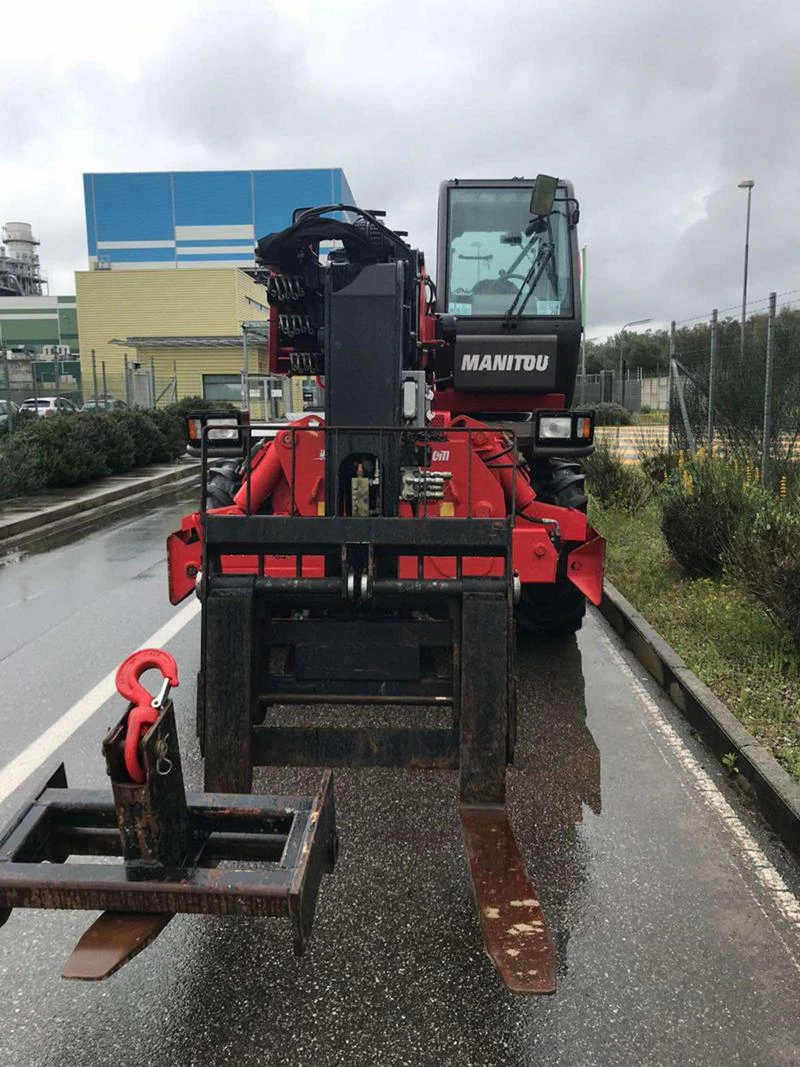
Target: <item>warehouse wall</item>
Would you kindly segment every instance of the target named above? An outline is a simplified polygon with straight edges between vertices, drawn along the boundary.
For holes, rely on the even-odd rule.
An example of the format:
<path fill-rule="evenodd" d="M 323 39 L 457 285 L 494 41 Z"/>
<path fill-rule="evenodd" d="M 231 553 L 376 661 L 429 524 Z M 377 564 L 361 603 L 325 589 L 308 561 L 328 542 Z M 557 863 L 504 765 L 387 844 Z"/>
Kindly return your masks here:
<path fill-rule="evenodd" d="M 131 362 L 137 359 L 135 349 L 111 344 L 111 340 L 132 337 L 241 336 L 241 321 L 263 319 L 264 289 L 241 271 L 225 268 L 200 271 L 89 271 L 76 273 L 78 325 L 81 341 L 81 357 L 84 382 L 92 382 L 91 351 L 95 351 L 98 371 L 105 360 L 109 393 L 124 396 L 123 373 L 125 353 Z M 200 374 L 215 372 L 215 364 L 225 357 L 223 373 L 235 364 L 237 373 L 241 366 L 241 352 L 237 349 L 170 349 L 169 364 L 170 376 L 173 358 L 177 363 L 181 395 L 196 392 Z"/>
<path fill-rule="evenodd" d="M 68 346 L 73 354 L 78 352 L 78 338 L 75 297 L 50 296 L 18 296 L 12 297 L 0 297 L 0 337 L 5 348 L 22 348 L 39 354 L 44 346 Z"/>

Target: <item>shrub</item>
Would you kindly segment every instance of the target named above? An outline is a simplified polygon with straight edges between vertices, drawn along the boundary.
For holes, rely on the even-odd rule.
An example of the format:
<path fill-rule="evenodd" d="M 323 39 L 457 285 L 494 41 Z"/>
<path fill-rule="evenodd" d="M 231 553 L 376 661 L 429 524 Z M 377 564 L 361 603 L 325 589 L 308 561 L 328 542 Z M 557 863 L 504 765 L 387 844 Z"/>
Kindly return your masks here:
<path fill-rule="evenodd" d="M 0 498 L 7 498 L 54 488 L 80 485 L 112 473 L 120 473 L 150 462 L 172 462 L 185 452 L 183 419 L 163 411 L 137 412 L 79 413 L 75 415 L 44 418 L 36 417 L 0 440 Z"/>
<path fill-rule="evenodd" d="M 91 446 L 96 452 L 99 460 L 103 462 L 103 474 L 123 473 L 133 468 L 135 464 L 135 447 L 133 437 L 125 422 L 115 413 L 79 413 L 75 418 L 75 423 L 80 426 Z"/>
<path fill-rule="evenodd" d="M 595 425 L 600 426 L 619 425 L 634 425 L 634 420 L 632 414 L 625 408 L 620 405 L 615 403 L 604 402 L 597 405 L 595 409 Z"/>
<path fill-rule="evenodd" d="M 688 574 L 695 577 L 719 578 L 723 570 L 723 559 L 730 547 L 732 535 L 737 524 L 752 517 L 755 503 L 753 490 L 736 469 L 721 460 L 699 457 L 688 461 L 681 460 L 678 466 L 669 476 L 661 495 L 662 507 L 661 529 L 673 557 Z"/>
<path fill-rule="evenodd" d="M 233 411 L 237 410 L 236 406 L 228 402 L 209 400 L 199 396 L 185 397 L 175 403 L 169 405 L 163 409 L 167 414 L 178 416 L 182 418 L 186 415 L 197 412 L 214 411 Z"/>
<path fill-rule="evenodd" d="M 651 494 L 651 485 L 636 466 L 625 464 L 614 450 L 604 443 L 596 445 L 595 452 L 584 461 L 584 468 L 589 492 L 603 505 L 633 512 L 645 506 Z"/>
<path fill-rule="evenodd" d="M 662 447 L 645 446 L 639 450 L 639 461 L 642 471 L 654 485 L 659 486 L 663 485 L 678 466 L 679 458 L 679 453 L 675 451 L 670 451 Z"/>
<path fill-rule="evenodd" d="M 20 409 L 12 416 L 13 427 L 9 428 L 7 421 L 0 430 L 0 433 L 15 432 L 35 422 L 38 417 L 35 412 L 25 409 Z"/>
<path fill-rule="evenodd" d="M 143 466 L 152 462 L 157 442 L 157 434 L 154 430 L 152 420 L 142 411 L 125 411 L 114 415 L 127 430 L 133 440 L 134 452 L 134 467 Z"/>
<path fill-rule="evenodd" d="M 83 420 L 77 416 L 57 416 L 49 418 L 38 418 L 36 423 L 12 436 L 8 443 L 10 451 L 17 449 L 24 450 L 31 446 L 37 451 L 45 487 L 66 487 L 83 484 L 106 474 L 106 461 L 105 452 L 98 448 L 97 443 L 87 430 Z"/>
<path fill-rule="evenodd" d="M 764 609 L 776 625 L 787 633 L 800 648 L 800 508 L 797 503 L 782 500 L 762 490 L 752 490 L 757 503 L 753 517 L 737 523 L 725 555 L 725 562 L 730 573 L 739 583 Z"/>
<path fill-rule="evenodd" d="M 642 404 L 639 409 L 639 413 L 643 415 L 646 414 L 651 414 L 653 410 L 652 407 L 646 404 Z"/>
<path fill-rule="evenodd" d="M 5 435 L 0 445 L 0 499 L 6 499 L 21 495 L 39 492 L 46 488 L 46 480 L 39 449 L 33 436 L 24 434 L 15 430 L 12 434 Z"/>
<path fill-rule="evenodd" d="M 142 412 L 154 428 L 154 446 L 151 462 L 163 463 L 172 462 L 184 453 L 186 448 L 185 427 L 182 419 L 165 409 Z"/>

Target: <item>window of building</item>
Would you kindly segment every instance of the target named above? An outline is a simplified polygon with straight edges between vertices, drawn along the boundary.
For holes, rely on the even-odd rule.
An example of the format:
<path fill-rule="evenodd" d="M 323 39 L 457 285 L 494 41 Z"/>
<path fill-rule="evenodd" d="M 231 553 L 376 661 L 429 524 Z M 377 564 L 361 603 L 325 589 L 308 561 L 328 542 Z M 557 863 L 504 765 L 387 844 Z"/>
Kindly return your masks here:
<path fill-rule="evenodd" d="M 240 375 L 203 374 L 203 397 L 208 400 L 228 402 L 238 406 L 242 400 L 242 387 Z"/>

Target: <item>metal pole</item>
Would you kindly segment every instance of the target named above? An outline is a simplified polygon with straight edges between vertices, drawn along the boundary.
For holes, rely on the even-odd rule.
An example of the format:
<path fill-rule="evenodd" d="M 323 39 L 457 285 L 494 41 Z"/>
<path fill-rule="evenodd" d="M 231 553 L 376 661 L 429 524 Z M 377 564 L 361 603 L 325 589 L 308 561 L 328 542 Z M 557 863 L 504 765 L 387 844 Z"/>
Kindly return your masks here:
<path fill-rule="evenodd" d="M 710 359 L 709 372 L 708 399 L 707 430 L 707 449 L 710 456 L 712 454 L 713 446 L 714 422 L 714 402 L 715 370 L 718 336 L 718 309 L 713 309 L 711 319 Z"/>
<path fill-rule="evenodd" d="M 54 362 L 54 388 L 56 412 L 60 413 L 59 393 L 60 387 L 60 365 L 58 356 L 56 355 Z"/>
<path fill-rule="evenodd" d="M 740 339 L 740 355 L 744 357 L 746 315 L 749 247 L 749 237 L 751 210 L 751 195 L 754 184 L 753 180 L 747 180 L 740 183 L 738 187 L 747 189 L 746 227 L 745 241 L 742 309 Z"/>
<path fill-rule="evenodd" d="M 96 360 L 96 353 L 94 349 L 91 350 L 92 369 L 95 411 L 97 410 L 98 404 L 98 386 Z"/>
<path fill-rule="evenodd" d="M 772 399 L 774 345 L 774 331 L 776 311 L 776 292 L 771 292 L 769 298 L 769 306 L 767 330 L 763 428 L 762 441 L 761 474 L 761 481 L 762 485 L 766 483 L 767 468 L 769 457 L 771 433 Z"/>
<path fill-rule="evenodd" d="M 124 386 L 126 403 L 128 407 L 132 407 L 130 396 L 129 379 L 129 370 L 127 353 L 123 353 L 124 369 Z M 104 396 L 105 394 L 105 363 L 103 363 L 104 373 Z"/>
<path fill-rule="evenodd" d="M 249 378 L 248 355 L 248 325 L 242 324 L 243 336 L 243 357 L 242 380 L 242 410 L 248 410 L 249 406 Z"/>
<path fill-rule="evenodd" d="M 38 413 L 38 398 L 37 367 L 38 361 L 34 358 L 35 354 L 34 352 L 31 359 L 33 393 L 36 409 Z"/>
<path fill-rule="evenodd" d="M 8 430 L 13 429 L 13 420 L 11 394 L 10 377 L 7 354 L 4 345 L 0 344 L 0 351 L 2 353 L 7 410 Z"/>
<path fill-rule="evenodd" d="M 106 403 L 105 399 L 107 396 L 107 384 L 106 369 L 106 365 L 105 361 L 102 361 L 102 381 L 103 387 L 104 407 Z"/>
<path fill-rule="evenodd" d="M 621 328 L 620 333 L 619 356 L 618 373 L 620 384 L 620 389 L 618 394 L 624 396 L 624 387 L 622 383 L 623 369 L 623 343 L 624 333 L 627 328 L 631 326 L 635 326 L 645 324 L 651 322 L 653 318 L 650 317 L 639 320 L 633 320 L 624 324 Z"/>
<path fill-rule="evenodd" d="M 151 395 L 153 403 L 153 407 L 156 407 L 156 381 L 154 357 L 151 355 L 150 362 L 151 392 Z"/>
<path fill-rule="evenodd" d="M 674 319 L 670 325 L 669 341 L 668 346 L 668 359 L 667 374 L 668 378 L 667 393 L 668 429 L 668 451 L 671 449 L 674 430 L 673 417 L 673 367 L 675 355 L 676 331 L 676 324 Z"/>
<path fill-rule="evenodd" d="M 582 322 L 581 353 L 581 379 L 580 402 L 582 406 L 585 401 L 586 375 L 586 279 L 587 246 L 583 246 L 581 250 L 581 300 Z"/>
<path fill-rule="evenodd" d="M 178 388 L 177 367 L 177 363 L 175 359 L 173 361 L 173 402 L 176 403 L 178 402 Z"/>

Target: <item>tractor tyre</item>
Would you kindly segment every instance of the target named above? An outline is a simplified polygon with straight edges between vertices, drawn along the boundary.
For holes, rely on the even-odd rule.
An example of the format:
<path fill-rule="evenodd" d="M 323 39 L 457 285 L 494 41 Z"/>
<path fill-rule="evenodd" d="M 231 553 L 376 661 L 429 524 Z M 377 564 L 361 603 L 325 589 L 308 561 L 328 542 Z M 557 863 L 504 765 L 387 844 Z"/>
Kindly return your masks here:
<path fill-rule="evenodd" d="M 206 496 L 205 505 L 207 510 L 215 508 L 231 506 L 234 502 L 234 497 L 241 484 L 241 477 L 238 470 L 238 463 L 234 461 L 227 461 L 209 468 L 206 484 Z"/>
<path fill-rule="evenodd" d="M 566 552 L 560 559 L 556 581 L 551 584 L 522 584 L 520 600 L 515 609 L 515 616 L 519 629 L 536 638 L 557 639 L 574 634 L 581 628 L 586 609 L 586 597 L 566 576 Z M 578 462 L 558 458 L 547 460 L 536 459 L 531 464 L 531 480 L 538 499 L 544 503 L 586 511 L 585 477 Z"/>

